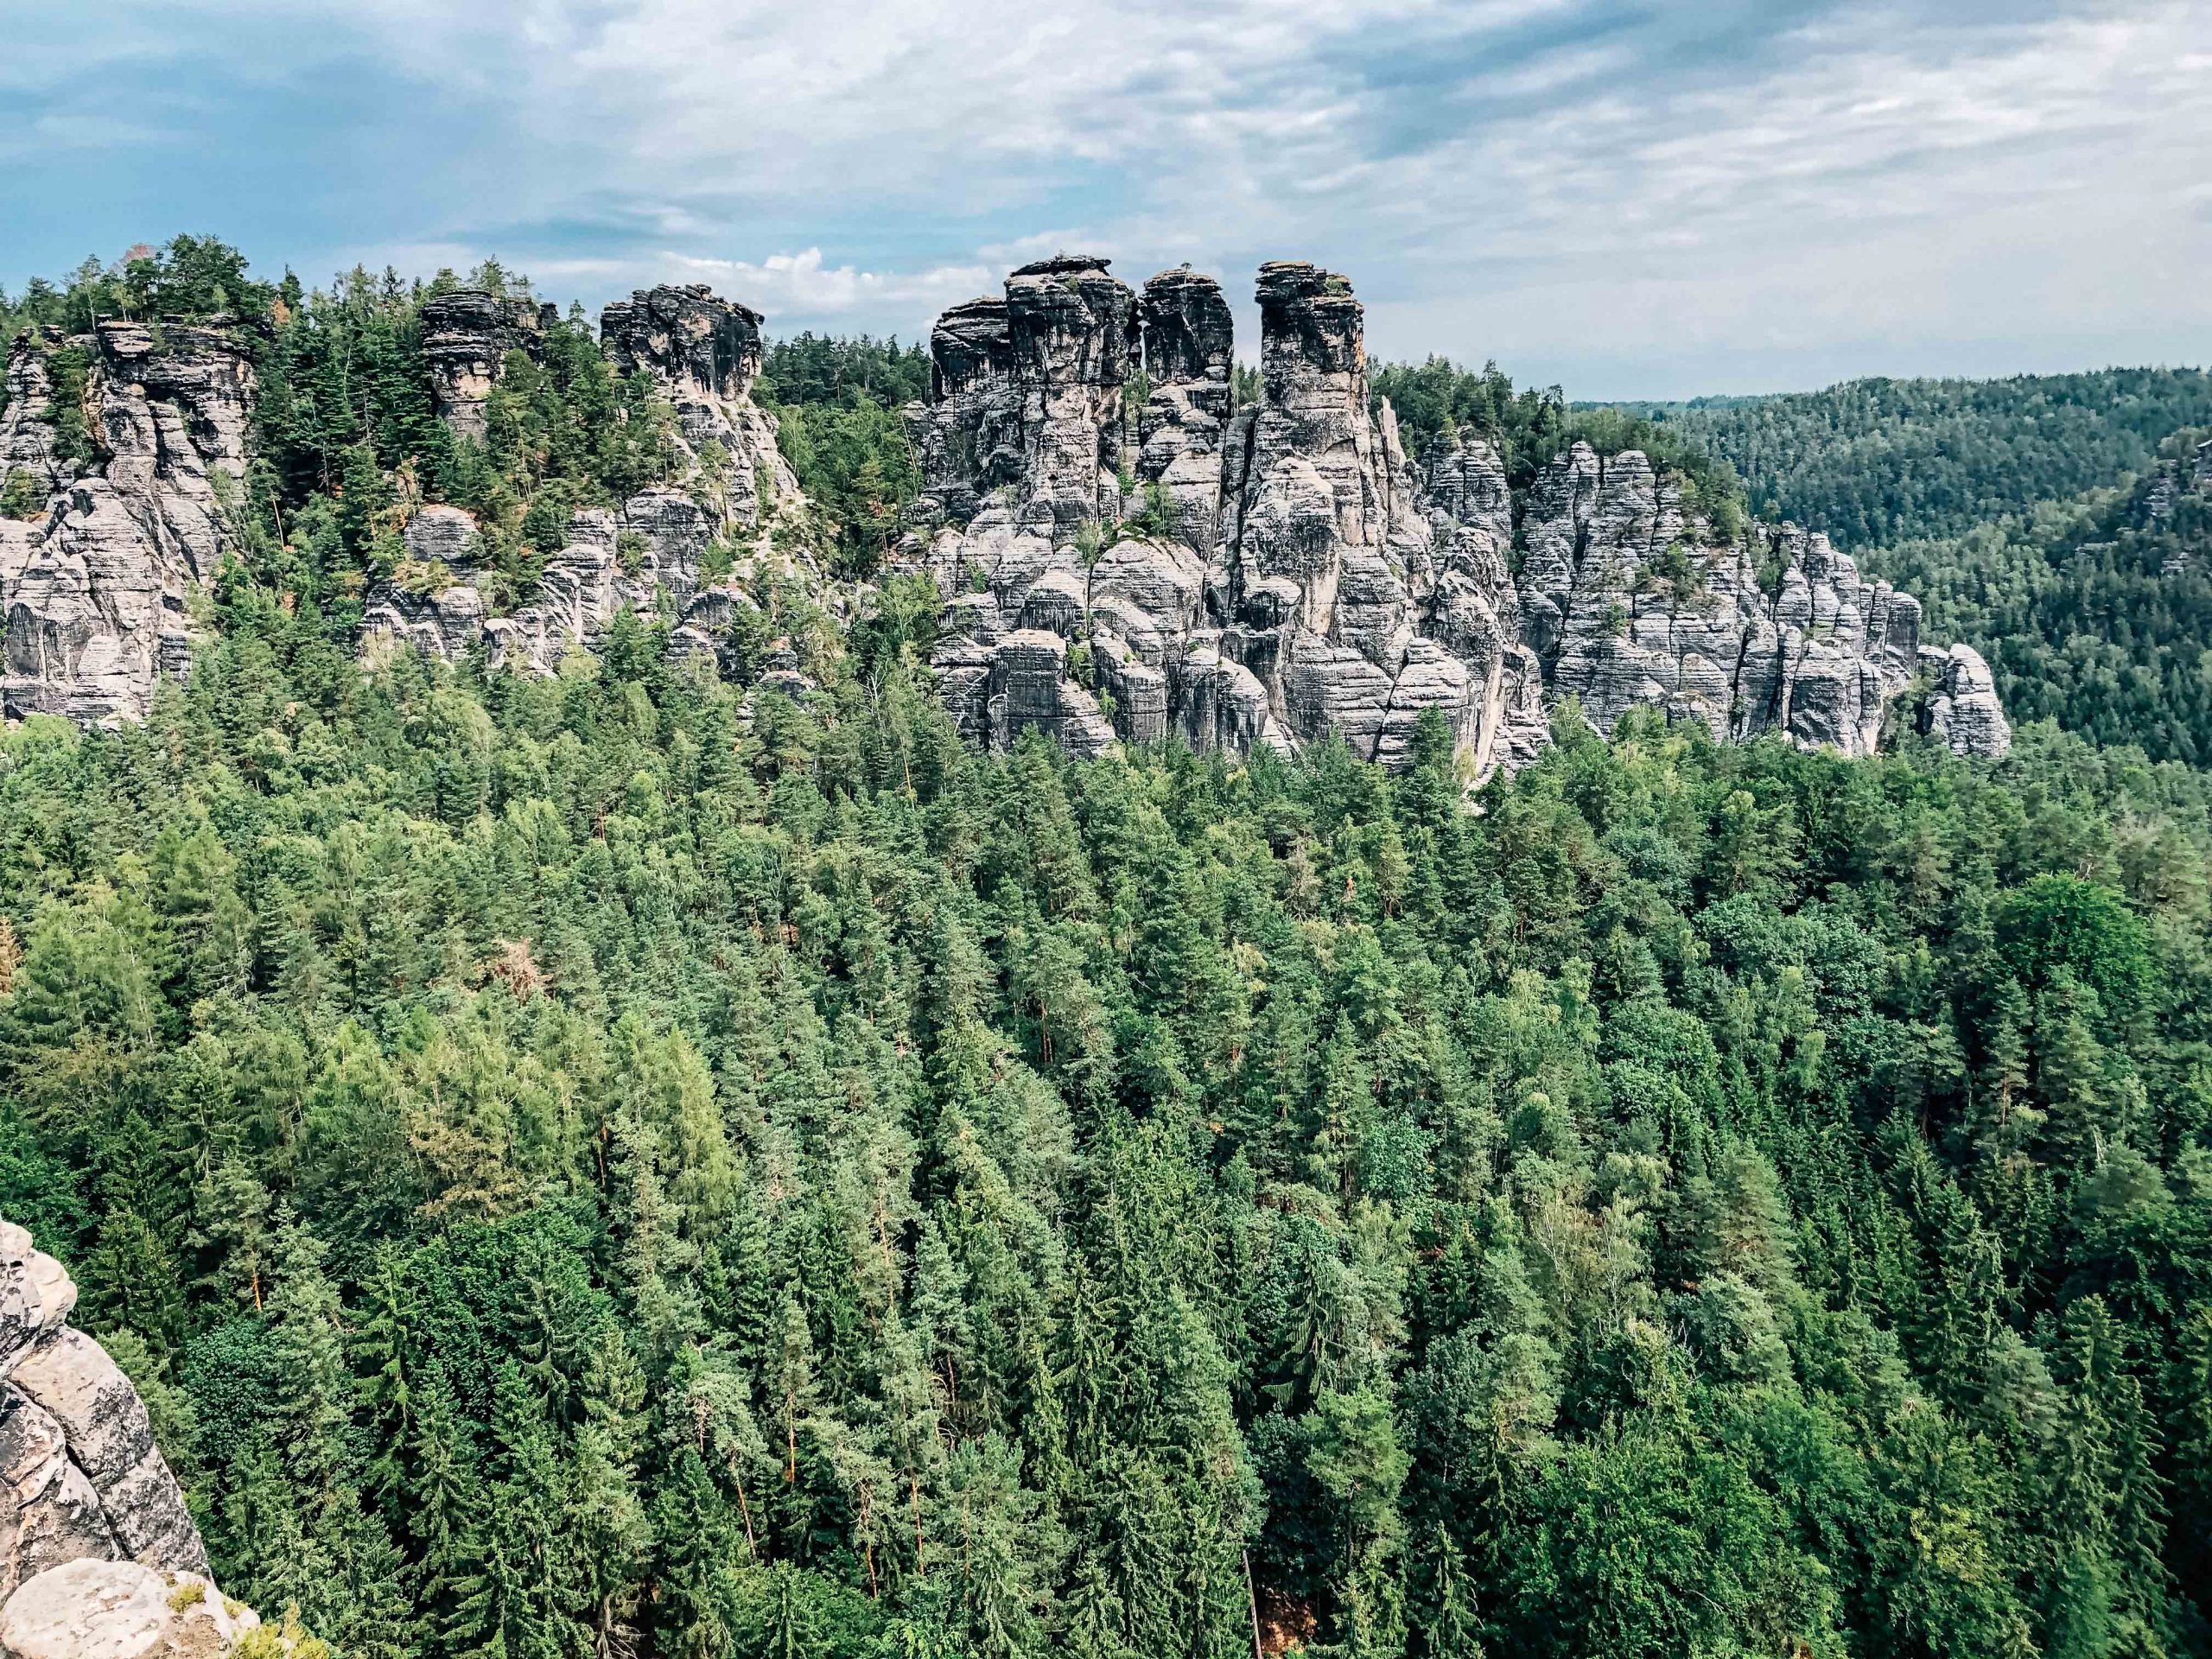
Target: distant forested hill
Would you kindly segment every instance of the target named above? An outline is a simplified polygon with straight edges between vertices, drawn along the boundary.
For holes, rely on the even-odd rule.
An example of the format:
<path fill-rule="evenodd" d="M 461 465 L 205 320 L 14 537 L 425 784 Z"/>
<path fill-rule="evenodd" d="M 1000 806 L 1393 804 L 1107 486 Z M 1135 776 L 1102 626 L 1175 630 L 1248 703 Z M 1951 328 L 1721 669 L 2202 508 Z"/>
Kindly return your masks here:
<path fill-rule="evenodd" d="M 1729 461 L 1743 480 L 1753 512 L 1826 530 L 1840 544 L 1853 549 L 1955 535 L 2041 502 L 2067 499 L 2143 469 L 2178 428 L 2212 423 L 2212 375 L 2201 369 L 2113 369 L 2093 372 L 1976 381 L 1872 378 L 1845 383 L 1820 391 L 1770 397 L 1620 405 L 1624 412 L 1673 429 L 1687 444 Z"/>
<path fill-rule="evenodd" d="M 2016 721 L 2047 716 L 2103 744 L 2139 743 L 2152 757 L 2212 764 L 2212 498 L 2194 486 L 2191 459 L 2206 430 L 2189 428 L 2171 437 L 2143 474 L 1972 528 L 1960 536 L 1910 540 L 1868 556 L 1874 568 L 1923 599 L 1932 633 L 1973 642 L 1990 661 L 2007 709 Z"/>

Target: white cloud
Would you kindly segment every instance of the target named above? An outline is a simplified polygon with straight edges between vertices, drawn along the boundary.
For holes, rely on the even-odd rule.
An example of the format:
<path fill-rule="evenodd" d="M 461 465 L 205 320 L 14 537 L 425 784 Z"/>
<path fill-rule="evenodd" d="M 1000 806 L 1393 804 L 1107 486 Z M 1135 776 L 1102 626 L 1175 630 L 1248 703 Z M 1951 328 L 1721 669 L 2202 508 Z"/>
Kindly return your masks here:
<path fill-rule="evenodd" d="M 641 281 L 710 280 L 779 318 L 914 334 L 942 305 L 995 284 L 1007 266 L 1063 247 L 1109 253 L 1133 279 L 1182 259 L 1222 272 L 1234 293 L 1261 257 L 1313 256 L 1346 270 L 1368 297 L 1381 350 L 1498 356 L 1517 372 L 1679 376 L 1675 390 L 1711 389 L 1696 365 L 1776 384 L 1851 364 L 1910 372 L 1963 341 L 2027 359 L 2053 350 L 2199 356 L 2212 325 L 2212 222 L 2202 204 L 2212 105 L 2202 0 L 1916 0 L 1912 4 L 1719 0 L 1610 13 L 1557 0 L 1067 0 L 1011 10 L 999 0 L 839 0 L 820 6 L 704 0 L 116 0 L 117 16 L 74 59 L 100 101 L 48 109 L 52 145 L 120 100 L 113 78 L 137 75 L 149 105 L 130 120 L 175 130 L 157 71 L 163 47 L 222 34 L 221 71 L 253 86 L 289 85 L 303 52 L 374 68 L 377 106 L 345 111 L 380 148 L 316 182 L 348 200 L 346 247 L 263 252 L 314 270 L 435 245 L 457 265 L 490 252 L 595 302 Z M 0 139 L 35 157 L 38 123 L 22 118 Z"/>
<path fill-rule="evenodd" d="M 941 266 L 910 274 L 868 271 L 849 265 L 828 266 L 818 246 L 794 254 L 772 254 L 759 263 L 663 252 L 656 264 L 675 280 L 707 281 L 743 298 L 771 319 L 835 320 L 864 310 L 874 314 L 898 306 L 922 317 L 993 288 L 1004 273 L 990 265 Z"/>

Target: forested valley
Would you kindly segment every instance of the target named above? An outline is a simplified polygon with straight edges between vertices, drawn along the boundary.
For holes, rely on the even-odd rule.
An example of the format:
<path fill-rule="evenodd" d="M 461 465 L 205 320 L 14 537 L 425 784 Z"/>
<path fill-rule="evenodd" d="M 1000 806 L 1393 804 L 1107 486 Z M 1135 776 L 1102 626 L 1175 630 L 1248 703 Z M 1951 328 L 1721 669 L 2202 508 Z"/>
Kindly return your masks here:
<path fill-rule="evenodd" d="M 1415 438 L 1479 429 L 1524 473 L 1564 435 L 1646 447 L 1715 513 L 1790 509 L 1910 573 L 1959 638 L 1989 637 L 2021 730 L 2007 760 L 1968 761 L 1906 731 L 1874 760 L 1713 740 L 1642 710 L 1602 740 L 1566 709 L 1541 758 L 1470 793 L 1439 717 L 1396 774 L 1319 743 L 1291 760 L 1137 745 L 1078 763 L 1034 734 L 1002 755 L 965 747 L 929 683 L 936 597 L 897 577 L 847 626 L 800 586 L 765 578 L 731 672 L 669 649 L 666 621 L 627 616 L 550 678 L 356 652 L 362 591 L 400 566 L 399 524 L 424 499 L 469 506 L 515 593 L 531 591 L 561 518 L 666 473 L 668 413 L 601 359 L 579 315 L 493 390 L 486 441 L 457 440 L 429 411 L 414 284 L 357 273 L 325 290 L 255 283 L 229 249 L 186 239 L 156 258 L 0 301 L 10 327 L 111 308 L 254 320 L 257 452 L 192 675 L 118 732 L 34 716 L 0 734 L 0 1211 L 69 1266 L 93 1332 L 145 1397 L 226 1588 L 362 1659 L 1154 1659 L 1154 1656 L 2185 1656 L 2212 1652 L 2212 790 L 2203 772 L 2202 560 L 2148 591 L 2206 510 L 2183 492 L 2153 518 L 2133 482 L 2207 414 L 2173 376 L 2114 391 L 2107 446 L 1989 511 L 1986 490 L 1864 525 L 1670 410 L 1591 410 L 1437 363 L 1376 375 Z M 913 346 L 801 336 L 768 352 L 761 391 L 816 513 L 791 532 L 849 578 L 878 572 L 915 483 L 897 414 L 930 373 Z M 2107 696 L 2059 612 L 2158 629 L 2165 655 Z M 794 699 L 754 683 L 774 648 L 821 688 Z"/>

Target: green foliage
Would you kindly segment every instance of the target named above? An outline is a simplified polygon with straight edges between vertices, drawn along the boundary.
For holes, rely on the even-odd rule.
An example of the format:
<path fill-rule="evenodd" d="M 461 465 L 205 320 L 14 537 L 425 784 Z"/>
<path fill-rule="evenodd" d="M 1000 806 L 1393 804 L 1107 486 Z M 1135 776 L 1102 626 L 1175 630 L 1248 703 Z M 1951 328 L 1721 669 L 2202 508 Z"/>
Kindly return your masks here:
<path fill-rule="evenodd" d="M 2199 369 L 2114 369 L 2089 373 L 1975 380 L 1860 379 L 1809 394 L 1624 406 L 1732 463 L 1744 480 L 1752 509 L 1770 521 L 1786 518 L 1827 531 L 1847 548 L 1874 547 L 1922 538 L 1956 537 L 2045 501 L 2075 497 L 2145 467 L 2176 428 L 2212 423 L 2212 376 Z"/>
<path fill-rule="evenodd" d="M 768 400 L 785 405 L 845 405 L 865 400 L 893 411 L 929 395 L 931 365 L 927 348 L 918 343 L 902 346 L 895 338 L 880 340 L 866 335 L 836 339 L 805 332 L 794 338 L 772 342 L 764 357 L 762 387 Z"/>
<path fill-rule="evenodd" d="M 21 520 L 34 518 L 44 506 L 43 492 L 32 474 L 25 469 L 9 469 L 0 486 L 0 517 Z"/>
<path fill-rule="evenodd" d="M 1438 440 L 1461 433 L 1482 436 L 1498 448 L 1512 486 L 1524 488 L 1552 458 L 1578 441 L 1587 442 L 1602 457 L 1634 448 L 1644 452 L 1656 469 L 1675 475 L 1683 488 L 1686 505 L 1707 514 L 1725 540 L 1740 537 L 1745 522 L 1740 486 L 1728 461 L 1678 426 L 1609 406 L 1569 404 L 1560 387 L 1516 389 L 1510 378 L 1492 361 L 1478 373 L 1433 355 L 1420 365 L 1389 364 L 1377 366 L 1371 378 L 1372 393 L 1391 404 L 1408 453 L 1420 457 Z"/>
<path fill-rule="evenodd" d="M 2180 480 L 2152 478 L 2019 513 L 1948 539 L 1904 543 L 1878 555 L 1881 571 L 1924 597 L 1931 628 L 1974 644 L 1990 661 L 1999 691 L 2015 719 L 2050 717 L 2104 744 L 2138 743 L 2154 757 L 2212 765 L 2212 664 L 2202 646 L 2212 635 L 2212 500 L 2192 489 L 2188 476 L 2196 443 L 2209 434 L 2200 427 L 2175 435 L 2162 447 L 2164 466 L 2181 470 Z M 2158 495 L 2168 503 L 2164 513 L 2152 511 Z"/>
<path fill-rule="evenodd" d="M 935 605 L 893 582 L 808 707 L 737 696 L 634 627 L 554 681 L 483 678 L 405 658 L 361 678 L 331 622 L 248 582 L 227 588 L 221 639 L 140 730 L 93 734 L 33 721 L 0 739 L 0 908 L 21 948 L 0 1003 L 0 1206 L 60 1251 L 150 1402 L 232 1592 L 298 1617 L 339 1653 L 450 1659 L 491 1651 L 1013 1655 L 1249 1651 L 1253 1616 L 1344 1653 L 2198 1650 L 2212 1262 L 2206 1090 L 2208 791 L 2199 776 L 2031 728 L 1997 770 L 1922 753 L 1857 763 L 1626 719 L 1611 745 L 1581 732 L 1468 809 L 1440 720 L 1394 779 L 1332 748 L 1238 763 L 1172 750 L 1076 765 L 1034 741 L 1001 758 L 965 750 L 917 672 Z"/>
<path fill-rule="evenodd" d="M 807 333 L 770 346 L 754 395 L 778 411 L 779 448 L 820 514 L 833 543 L 838 575 L 858 579 L 873 579 L 901 531 L 901 512 L 919 487 L 920 475 L 899 413 L 907 404 L 928 397 L 931 364 L 925 348 L 867 337 L 832 338 Z"/>
<path fill-rule="evenodd" d="M 355 272 L 323 293 L 279 283 L 263 308 L 257 462 L 233 502 L 243 551 L 213 596 L 219 635 L 138 729 L 95 734 L 37 719 L 0 734 L 0 1209 L 70 1263 L 84 1312 L 144 1395 L 228 1586 L 346 1659 L 1247 1654 L 1256 1630 L 1337 1655 L 2203 1653 L 2212 1440 L 2212 791 L 2202 774 L 2031 724 L 1994 768 L 1927 748 L 1856 763 L 1629 715 L 1605 742 L 1565 710 L 1551 751 L 1468 802 L 1444 716 L 1426 713 L 1396 778 L 1332 745 L 1240 760 L 1168 747 L 1076 765 L 1033 734 L 1007 756 L 963 747 L 927 677 L 939 597 L 925 575 L 874 585 L 840 639 L 812 594 L 753 581 L 715 668 L 666 654 L 666 626 L 627 613 L 551 680 L 355 656 L 348 609 L 371 573 L 436 579 L 402 563 L 405 518 L 429 499 L 470 506 L 509 592 L 524 592 L 572 514 L 668 474 L 671 410 L 607 368 L 576 316 L 505 370 L 478 446 L 435 420 L 419 334 L 423 287 Z M 926 373 L 914 347 L 804 336 L 768 354 L 785 454 L 829 517 L 840 568 L 874 574 L 915 482 L 896 412 Z M 1685 430 L 1436 364 L 1377 373 L 1415 445 L 1459 427 L 1491 435 L 1521 480 L 1567 441 L 1645 449 L 1718 524 L 1740 503 Z M 35 296 L 39 307 L 243 303 L 244 267 L 200 243 Z M 823 689 L 799 702 L 736 690 L 785 648 Z M 2141 528 L 2143 561 L 2196 531 L 2181 509 Z M 1694 567 L 1669 548 L 1646 575 L 1682 587 Z"/>
<path fill-rule="evenodd" d="M 44 352 L 44 362 L 51 389 L 46 418 L 54 429 L 54 450 L 57 461 L 90 462 L 98 458 L 98 448 L 87 423 L 86 406 L 90 361 L 84 347 L 64 344 Z"/>

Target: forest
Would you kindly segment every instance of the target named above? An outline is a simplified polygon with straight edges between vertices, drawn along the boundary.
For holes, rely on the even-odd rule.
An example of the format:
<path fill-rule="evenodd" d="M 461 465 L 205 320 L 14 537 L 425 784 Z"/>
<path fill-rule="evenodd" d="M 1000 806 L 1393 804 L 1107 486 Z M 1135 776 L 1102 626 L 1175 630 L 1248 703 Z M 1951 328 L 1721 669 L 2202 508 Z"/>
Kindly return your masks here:
<path fill-rule="evenodd" d="M 238 555 L 210 595 L 211 641 L 143 726 L 99 733 L 37 717 L 0 734 L 0 1209 L 70 1266 L 92 1331 L 137 1382 L 230 1593 L 300 1618 L 347 1659 L 1234 1659 L 1234 1656 L 2202 1656 L 2212 1651 L 2212 785 L 2145 703 L 2018 690 L 2013 754 L 1973 763 L 1908 735 L 1873 760 L 1714 741 L 1646 710 L 1601 741 L 1567 707 L 1541 760 L 1470 793 L 1439 718 L 1395 776 L 1319 744 L 1292 760 L 1137 747 L 1077 764 L 1034 734 L 1007 755 L 965 748 L 928 683 L 934 599 L 897 582 L 849 629 L 790 582 L 757 595 L 822 689 L 796 702 L 667 649 L 664 626 L 630 617 L 550 679 L 355 654 L 353 621 L 410 501 L 469 504 L 525 592 L 560 516 L 665 469 L 664 411 L 574 337 L 495 389 L 485 445 L 455 441 L 429 412 L 414 284 L 360 272 L 314 292 L 194 242 L 0 303 L 13 319 L 62 322 L 137 279 L 169 311 L 257 319 L 262 391 Z M 879 566 L 911 480 L 896 413 L 927 378 L 913 346 L 798 336 L 770 351 L 765 378 L 833 562 L 855 575 Z M 2202 528 L 2200 502 L 2147 519 L 2123 495 L 2040 532 L 1916 518 L 1887 550 L 1955 626 L 2033 643 L 2094 569 L 2137 572 Z M 1520 465 L 1560 432 L 1642 433 L 1712 499 L 1758 506 L 1765 475 L 1669 414 L 1591 410 L 1436 362 L 1377 375 L 1417 435 L 1478 424 Z M 2005 611 L 1986 575 L 2043 563 Z M 2092 487 L 2057 467 L 2038 500 Z"/>
<path fill-rule="evenodd" d="M 2149 466 L 2180 428 L 2212 425 L 2212 375 L 2201 368 L 2124 369 L 1983 380 L 1873 378 L 1843 383 L 1815 393 L 1620 405 L 1618 413 L 1669 427 L 1683 443 L 1728 461 L 1745 483 L 1751 511 L 1771 521 L 1788 519 L 1825 531 L 1851 552 L 1909 541 L 1960 537 L 1988 522 L 2117 484 Z"/>

